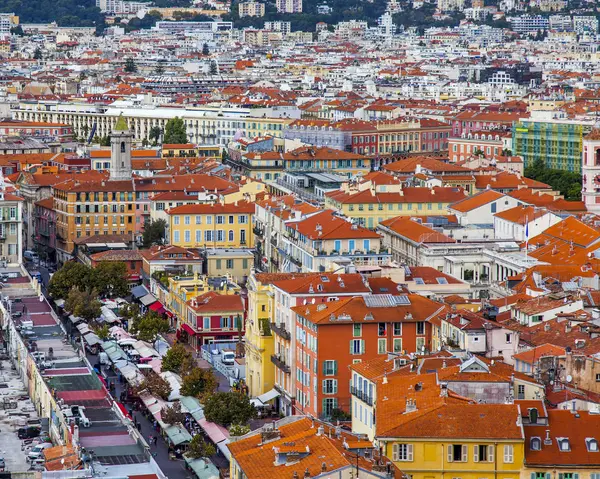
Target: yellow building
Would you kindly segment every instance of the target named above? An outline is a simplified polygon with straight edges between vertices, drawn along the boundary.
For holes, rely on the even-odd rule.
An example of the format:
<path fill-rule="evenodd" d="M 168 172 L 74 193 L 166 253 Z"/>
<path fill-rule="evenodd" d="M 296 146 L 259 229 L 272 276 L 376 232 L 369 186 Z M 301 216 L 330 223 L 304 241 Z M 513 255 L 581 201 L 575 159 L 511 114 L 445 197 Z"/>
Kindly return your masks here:
<path fill-rule="evenodd" d="M 416 388 L 412 399 L 408 399 L 404 412 L 392 411 L 384 407 L 378 410 L 377 421 L 388 425 L 388 429 L 378 432 L 377 438 L 384 453 L 406 474 L 415 479 L 440 479 L 451 478 L 472 479 L 490 478 L 519 479 L 524 458 L 524 435 L 519 406 L 512 404 L 463 404 L 453 401 L 439 406 L 429 407 L 428 402 L 431 398 L 420 401 L 419 395 L 425 390 Z"/>
<path fill-rule="evenodd" d="M 227 248 L 254 248 L 254 237 L 252 226 L 255 204 L 243 201 L 227 204 L 220 203 L 214 204 L 189 204 L 176 207 L 167 211 L 169 228 L 170 243 L 177 246 L 188 247 Z"/>
<path fill-rule="evenodd" d="M 161 285 L 168 284 L 167 293 L 163 304 L 179 319 L 183 318 L 186 308 L 186 302 L 193 298 L 208 292 L 216 292 L 227 295 L 239 294 L 241 287 L 228 279 L 222 284 L 215 282 L 210 282 L 208 276 L 199 276 L 196 272 L 194 275 L 186 276 L 178 276 L 165 277 L 166 281 L 161 281 Z"/>
<path fill-rule="evenodd" d="M 274 353 L 274 340 L 269 323 L 274 322 L 272 306 L 270 300 L 271 288 L 270 284 L 280 274 L 251 274 L 246 285 L 248 292 L 248 308 L 245 340 L 246 352 L 246 379 L 251 397 L 257 397 L 272 389 L 274 385 L 275 371 L 271 358 Z"/>
<path fill-rule="evenodd" d="M 251 250 L 244 248 L 211 248 L 206 251 L 206 271 L 209 276 L 221 276 L 226 274 L 235 281 L 244 283 L 250 274 L 253 267 L 255 259 L 254 254 Z"/>
<path fill-rule="evenodd" d="M 162 144 L 162 157 L 193 157 L 197 156 L 197 152 L 196 148 L 194 144 Z"/>
<path fill-rule="evenodd" d="M 431 188 L 419 187 L 403 187 L 399 184 L 391 184 L 377 185 L 370 181 L 357 184 L 345 183 L 339 190 L 325 194 L 325 207 L 342 212 L 346 216 L 355 220 L 357 224 L 370 228 L 375 228 L 381 221 L 399 216 L 425 216 L 446 215 L 448 206 L 452 203 L 465 198 L 465 193 L 461 189 L 449 187 L 435 187 Z"/>

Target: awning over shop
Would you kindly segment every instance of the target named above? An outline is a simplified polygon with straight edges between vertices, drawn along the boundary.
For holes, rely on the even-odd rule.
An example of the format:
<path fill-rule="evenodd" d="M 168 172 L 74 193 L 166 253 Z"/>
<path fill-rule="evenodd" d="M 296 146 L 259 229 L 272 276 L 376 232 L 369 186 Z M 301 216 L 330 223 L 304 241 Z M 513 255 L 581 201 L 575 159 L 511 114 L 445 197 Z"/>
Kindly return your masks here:
<path fill-rule="evenodd" d="M 191 441 L 192 437 L 182 424 L 174 424 L 173 425 L 169 425 L 164 428 L 164 431 L 167 435 L 171 443 L 176 446 Z"/>
<path fill-rule="evenodd" d="M 149 291 L 142 285 L 135 287 L 131 289 L 131 295 L 137 299 L 138 299 L 149 294 Z"/>
<path fill-rule="evenodd" d="M 77 330 L 83 335 L 90 333 L 91 331 L 87 323 L 81 323 L 76 326 Z"/>
<path fill-rule="evenodd" d="M 123 404 L 119 402 L 116 402 L 117 405 L 119 409 L 125 417 L 131 420 L 133 419 Z"/>
<path fill-rule="evenodd" d="M 102 306 L 101 309 L 101 318 L 104 322 L 111 323 L 115 323 L 120 321 L 120 318 L 110 309 L 106 306 Z"/>
<path fill-rule="evenodd" d="M 193 470 L 198 479 L 220 479 L 219 471 L 215 465 L 202 459 L 192 459 L 184 456 L 186 462 L 189 468 Z"/>
<path fill-rule="evenodd" d="M 229 434 L 227 430 L 223 427 L 217 424 L 210 422 L 205 419 L 203 419 L 197 422 L 200 426 L 206 433 L 209 437 L 213 443 L 217 444 L 229 438 Z"/>
<path fill-rule="evenodd" d="M 91 332 L 90 332 L 84 336 L 84 339 L 86 343 L 90 346 L 94 346 L 102 343 L 102 341 L 95 333 Z"/>
<path fill-rule="evenodd" d="M 271 390 L 257 397 L 257 398 L 261 403 L 265 404 L 270 401 L 280 396 L 280 394 L 277 390 L 273 389 L 271 389 Z"/>
<path fill-rule="evenodd" d="M 69 319 L 71 322 L 71 323 L 76 325 L 76 324 L 81 322 L 84 321 L 83 318 L 78 317 L 74 315 L 69 315 Z"/>
<path fill-rule="evenodd" d="M 158 301 L 156 301 L 156 302 L 150 305 L 149 308 L 149 309 L 158 313 L 159 314 L 164 314 L 166 311 L 163 305 Z"/>
<path fill-rule="evenodd" d="M 197 399 L 193 397 L 187 396 L 183 396 L 180 398 L 180 402 L 183 408 L 192 416 L 195 421 L 199 423 L 200 420 L 204 419 L 203 407 Z"/>
<path fill-rule="evenodd" d="M 181 327 L 181 328 L 189 334 L 191 335 L 195 335 L 197 334 L 192 327 L 185 323 L 183 323 Z"/>
<path fill-rule="evenodd" d="M 113 363 L 121 359 L 127 359 L 126 353 L 113 341 L 104 341 L 101 346 L 108 356 Z"/>
<path fill-rule="evenodd" d="M 109 330 L 109 331 L 112 336 L 113 337 L 118 340 L 132 338 L 132 336 L 121 327 L 119 326 L 112 326 Z"/>
<path fill-rule="evenodd" d="M 133 348 L 138 352 L 141 358 L 146 358 L 159 357 L 158 352 L 147 343 L 143 341 L 139 340 L 132 344 Z"/>
<path fill-rule="evenodd" d="M 147 294 L 139 299 L 140 303 L 145 306 L 147 307 L 156 302 L 157 300 L 155 296 L 151 294 Z"/>
<path fill-rule="evenodd" d="M 216 444 L 217 447 L 223 454 L 227 459 L 229 462 L 231 459 L 231 454 L 228 448 L 228 444 L 230 443 L 230 439 L 226 439 L 226 440 Z"/>
<path fill-rule="evenodd" d="M 58 299 L 54 302 L 57 307 L 62 308 L 64 307 L 65 302 L 66 301 L 62 299 Z"/>

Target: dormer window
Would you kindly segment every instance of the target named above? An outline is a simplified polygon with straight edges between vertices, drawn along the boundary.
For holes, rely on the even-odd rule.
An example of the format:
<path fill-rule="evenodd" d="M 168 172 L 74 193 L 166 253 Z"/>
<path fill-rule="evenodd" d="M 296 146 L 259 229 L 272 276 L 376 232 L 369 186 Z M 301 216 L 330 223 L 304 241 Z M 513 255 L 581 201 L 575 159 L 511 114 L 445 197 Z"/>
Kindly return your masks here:
<path fill-rule="evenodd" d="M 557 438 L 558 447 L 560 452 L 568 452 L 571 450 L 570 447 L 569 439 L 567 438 Z"/>
<path fill-rule="evenodd" d="M 530 440 L 530 449 L 533 451 L 540 451 L 541 449 L 541 438 L 539 437 L 532 437 Z"/>
<path fill-rule="evenodd" d="M 594 438 L 586 438 L 585 441 L 588 452 L 599 452 L 599 448 L 598 441 Z"/>

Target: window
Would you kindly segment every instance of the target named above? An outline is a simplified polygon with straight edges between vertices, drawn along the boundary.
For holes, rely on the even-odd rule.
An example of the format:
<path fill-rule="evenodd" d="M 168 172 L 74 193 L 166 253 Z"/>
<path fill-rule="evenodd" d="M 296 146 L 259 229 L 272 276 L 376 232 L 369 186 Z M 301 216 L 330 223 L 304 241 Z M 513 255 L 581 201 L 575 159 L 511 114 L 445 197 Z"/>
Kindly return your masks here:
<path fill-rule="evenodd" d="M 227 259 L 226 262 L 226 268 L 229 269 L 233 269 L 234 265 L 234 263 L 233 259 Z"/>
<path fill-rule="evenodd" d="M 422 321 L 420 321 L 416 323 L 416 330 L 417 330 L 416 334 L 419 335 L 424 335 L 425 333 L 425 323 Z"/>
<path fill-rule="evenodd" d="M 336 394 L 338 389 L 337 380 L 335 379 L 326 379 L 322 381 L 322 390 L 323 394 Z"/>
<path fill-rule="evenodd" d="M 212 230 L 208 230 L 206 231 L 205 232 L 205 242 L 212 242 L 213 240 L 213 232 Z"/>
<path fill-rule="evenodd" d="M 174 231 L 174 243 L 178 243 L 180 240 L 180 232 L 178 231 Z"/>
<path fill-rule="evenodd" d="M 195 218 L 195 224 L 198 225 L 202 224 L 201 219 L 202 217 L 199 215 L 198 214 Z"/>
<path fill-rule="evenodd" d="M 394 338 L 393 341 L 393 352 L 396 353 L 401 353 L 402 351 L 402 338 Z"/>
<path fill-rule="evenodd" d="M 364 354 L 365 350 L 365 340 L 355 339 L 350 341 L 350 354 L 355 355 Z"/>
<path fill-rule="evenodd" d="M 203 329 L 208 330 L 210 330 L 210 317 L 204 317 L 203 320 Z"/>
<path fill-rule="evenodd" d="M 513 445 L 504 445 L 504 452 L 503 457 L 504 463 L 508 463 L 509 464 L 514 462 L 514 452 Z"/>
<path fill-rule="evenodd" d="M 174 216 L 173 220 L 174 224 L 175 225 L 179 225 L 180 223 L 180 221 L 179 216 Z"/>
<path fill-rule="evenodd" d="M 228 240 L 229 242 L 233 242 L 235 240 L 234 236 L 234 232 L 233 230 L 229 230 L 228 235 Z"/>
<path fill-rule="evenodd" d="M 234 217 L 233 215 L 229 215 L 228 218 L 228 224 L 234 224 Z"/>
<path fill-rule="evenodd" d="M 517 392 L 517 399 L 525 399 L 525 386 L 523 385 L 518 385 Z"/>
<path fill-rule="evenodd" d="M 512 333 L 507 333 L 505 336 L 506 345 L 507 344 L 511 344 L 512 340 Z"/>
<path fill-rule="evenodd" d="M 408 462 L 413 461 L 413 444 L 394 444 L 392 452 L 392 460 L 397 462 L 402 461 Z"/>
<path fill-rule="evenodd" d="M 562 452 L 569 452 L 570 450 L 570 446 L 569 439 L 567 438 L 557 438 L 557 442 L 559 447 L 559 451 Z"/>
<path fill-rule="evenodd" d="M 494 445 L 474 445 L 473 450 L 474 448 L 474 462 L 494 462 Z"/>
<path fill-rule="evenodd" d="M 222 261 L 221 259 L 217 259 L 216 262 L 216 269 L 221 269 L 222 267 Z"/>
<path fill-rule="evenodd" d="M 217 230 L 216 233 L 216 241 L 219 242 L 223 242 L 225 237 L 225 235 L 224 230 Z"/>
<path fill-rule="evenodd" d="M 186 225 L 190 225 L 191 219 L 192 218 L 188 215 L 184 216 L 184 224 Z"/>
<path fill-rule="evenodd" d="M 600 382 L 600 373 L 597 373 L 596 376 L 596 382 Z"/>
<path fill-rule="evenodd" d="M 324 398 L 322 402 L 322 411 L 325 416 L 330 416 L 333 410 L 337 408 L 337 399 L 335 398 Z"/>
<path fill-rule="evenodd" d="M 467 445 L 453 444 L 448 446 L 448 462 L 468 462 L 468 456 Z"/>
<path fill-rule="evenodd" d="M 378 326 L 378 336 L 385 336 L 386 334 L 386 323 L 379 323 Z"/>
<path fill-rule="evenodd" d="M 380 339 L 378 339 L 378 354 L 386 354 L 387 350 L 387 340 L 384 338 Z"/>
<path fill-rule="evenodd" d="M 530 449 L 534 451 L 540 451 L 541 449 L 541 438 L 539 437 L 532 437 L 530 440 Z"/>
<path fill-rule="evenodd" d="M 225 222 L 225 217 L 222 215 L 217 215 L 216 218 L 216 224 L 224 224 Z"/>
<path fill-rule="evenodd" d="M 360 337 L 362 334 L 362 325 L 360 324 L 354 324 L 353 327 L 353 336 L 356 337 Z"/>
<path fill-rule="evenodd" d="M 335 376 L 337 373 L 337 361 L 335 360 L 327 360 L 323 361 L 323 374 L 327 376 Z"/>
<path fill-rule="evenodd" d="M 200 230 L 196 230 L 196 244 L 200 244 L 202 240 L 202 231 Z"/>
<path fill-rule="evenodd" d="M 189 230 L 185 230 L 184 233 L 184 239 L 185 243 L 190 243 L 191 241 L 191 232 Z"/>

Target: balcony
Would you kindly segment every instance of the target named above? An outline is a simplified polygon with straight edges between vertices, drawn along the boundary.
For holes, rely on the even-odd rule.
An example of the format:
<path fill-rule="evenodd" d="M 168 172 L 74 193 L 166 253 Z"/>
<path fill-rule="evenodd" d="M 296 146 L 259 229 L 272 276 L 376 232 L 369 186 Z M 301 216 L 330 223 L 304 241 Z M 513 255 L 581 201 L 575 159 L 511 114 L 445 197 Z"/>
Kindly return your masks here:
<path fill-rule="evenodd" d="M 279 355 L 271 355 L 271 360 L 273 364 L 284 372 L 286 373 L 290 373 L 290 366 L 286 364 L 285 363 L 281 358 Z"/>
<path fill-rule="evenodd" d="M 360 390 L 357 388 L 353 386 L 351 386 L 351 394 L 361 400 L 368 405 L 371 406 L 373 405 L 373 397 L 370 395 L 365 391 Z"/>
<path fill-rule="evenodd" d="M 278 325 L 275 323 L 271 323 L 271 331 L 272 331 L 277 335 L 286 340 L 291 340 L 291 334 L 290 332 L 286 330 L 284 325 Z"/>
<path fill-rule="evenodd" d="M 271 245 L 275 247 L 279 246 L 278 245 L 278 242 L 276 238 L 277 237 L 271 237 L 270 240 Z"/>
<path fill-rule="evenodd" d="M 260 236 L 260 237 L 264 236 L 264 230 L 263 228 L 258 226 L 254 226 L 253 229 L 253 231 L 256 236 Z"/>
<path fill-rule="evenodd" d="M 289 258 L 292 263 L 301 268 L 303 265 L 302 261 L 301 260 L 294 257 L 290 255 Z"/>

